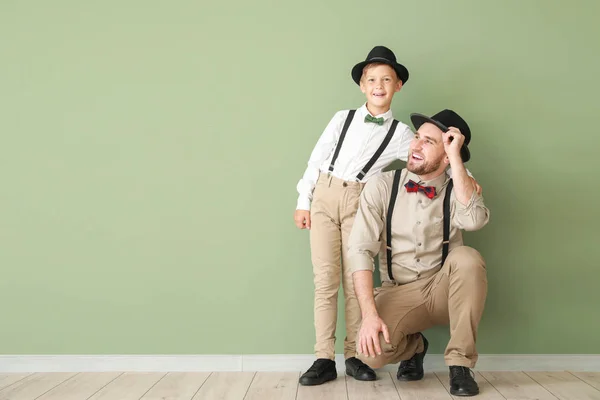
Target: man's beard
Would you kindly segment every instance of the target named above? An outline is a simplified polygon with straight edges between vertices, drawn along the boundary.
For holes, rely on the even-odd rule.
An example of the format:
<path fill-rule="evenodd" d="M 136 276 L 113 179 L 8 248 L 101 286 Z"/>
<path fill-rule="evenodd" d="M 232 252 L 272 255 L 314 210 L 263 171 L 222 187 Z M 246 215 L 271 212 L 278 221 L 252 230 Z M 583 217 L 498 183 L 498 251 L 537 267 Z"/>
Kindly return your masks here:
<path fill-rule="evenodd" d="M 411 162 L 407 163 L 407 167 L 408 171 L 420 176 L 429 174 L 438 170 L 442 162 L 443 156 L 437 160 L 433 161 L 427 161 L 418 166 L 412 165 L 412 167 L 410 163 Z"/>

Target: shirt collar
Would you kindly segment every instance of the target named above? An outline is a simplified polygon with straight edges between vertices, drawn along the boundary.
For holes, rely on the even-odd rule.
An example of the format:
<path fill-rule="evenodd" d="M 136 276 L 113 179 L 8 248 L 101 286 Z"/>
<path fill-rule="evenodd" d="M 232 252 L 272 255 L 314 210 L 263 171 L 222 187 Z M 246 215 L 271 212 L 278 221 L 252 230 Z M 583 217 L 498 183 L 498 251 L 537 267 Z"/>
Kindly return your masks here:
<path fill-rule="evenodd" d="M 420 180 L 419 176 L 407 170 L 407 180 L 411 179 L 417 183 L 422 186 L 431 186 L 435 187 L 436 191 L 436 198 L 439 194 L 447 184 L 450 178 L 445 171 L 437 177 L 426 181 Z"/>
<path fill-rule="evenodd" d="M 372 116 L 377 118 L 382 117 L 384 118 L 384 122 L 391 118 L 393 118 L 393 113 L 391 109 L 391 107 L 388 111 L 382 114 L 376 115 L 372 115 Z M 364 117 L 370 113 L 367 108 L 365 103 L 360 107 L 359 111 L 361 115 L 361 118 L 364 119 Z"/>

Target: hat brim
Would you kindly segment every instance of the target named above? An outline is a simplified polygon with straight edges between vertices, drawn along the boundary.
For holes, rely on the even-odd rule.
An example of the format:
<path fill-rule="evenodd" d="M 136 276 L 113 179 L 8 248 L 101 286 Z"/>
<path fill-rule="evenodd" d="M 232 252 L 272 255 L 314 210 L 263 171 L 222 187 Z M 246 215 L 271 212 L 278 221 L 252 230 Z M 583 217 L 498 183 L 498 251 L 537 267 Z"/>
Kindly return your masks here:
<path fill-rule="evenodd" d="M 425 115 L 417 113 L 410 114 L 410 118 L 416 131 L 425 123 L 430 123 L 436 126 L 443 132 L 446 132 L 450 129 L 443 124 Z M 461 157 L 464 163 L 465 162 L 469 161 L 470 157 L 470 152 L 467 146 L 464 143 L 460 151 Z"/>
<path fill-rule="evenodd" d="M 361 62 L 357 64 L 352 68 L 351 75 L 356 84 L 360 85 L 360 80 L 362 76 L 364 67 L 369 64 L 376 63 L 383 63 L 388 65 L 392 67 L 395 71 L 399 79 L 405 84 L 409 77 L 409 73 L 406 67 L 401 64 L 393 62 L 385 58 L 378 57 L 374 57 L 366 61 Z"/>

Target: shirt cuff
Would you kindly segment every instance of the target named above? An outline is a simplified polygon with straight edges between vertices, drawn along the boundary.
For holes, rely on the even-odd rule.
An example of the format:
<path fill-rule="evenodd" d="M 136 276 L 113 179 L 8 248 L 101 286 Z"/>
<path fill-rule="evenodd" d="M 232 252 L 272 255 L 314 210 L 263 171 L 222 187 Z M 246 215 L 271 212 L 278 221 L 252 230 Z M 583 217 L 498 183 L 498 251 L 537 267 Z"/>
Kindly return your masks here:
<path fill-rule="evenodd" d="M 365 253 L 355 253 L 349 257 L 349 264 L 351 273 L 359 271 L 369 271 L 374 272 L 374 263 L 372 258 L 369 254 Z"/>
<path fill-rule="evenodd" d="M 299 210 L 310 210 L 311 208 L 311 199 L 305 196 L 299 196 L 296 209 Z"/>
<path fill-rule="evenodd" d="M 469 200 L 467 204 L 468 205 L 463 205 L 460 201 L 456 200 L 456 211 L 462 213 L 460 214 L 464 214 L 469 213 L 475 203 L 475 201 L 478 196 L 476 190 L 474 189 L 470 199 Z"/>

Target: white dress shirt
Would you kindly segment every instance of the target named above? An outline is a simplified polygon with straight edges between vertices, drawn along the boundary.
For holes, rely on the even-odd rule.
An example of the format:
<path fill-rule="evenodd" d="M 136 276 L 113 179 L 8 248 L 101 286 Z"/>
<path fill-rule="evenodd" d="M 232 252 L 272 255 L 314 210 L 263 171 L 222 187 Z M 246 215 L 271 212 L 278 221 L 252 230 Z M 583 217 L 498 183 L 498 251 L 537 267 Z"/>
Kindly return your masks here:
<path fill-rule="evenodd" d="M 334 177 L 347 181 L 357 181 L 357 176 L 379 147 L 390 129 L 393 119 L 392 110 L 374 117 L 384 117 L 384 125 L 364 121 L 365 116 L 369 114 L 365 104 L 357 110 L 346 134 L 332 172 Z M 312 152 L 302 179 L 297 183 L 298 199 L 296 209 L 310 210 L 313 191 L 320 172 L 327 173 L 338 141 L 349 110 L 344 110 L 336 113 L 325 129 Z M 381 155 L 368 172 L 359 182 L 365 182 L 382 170 L 397 159 L 407 161 L 409 146 L 414 135 L 410 127 L 400 121 L 392 138 Z"/>

